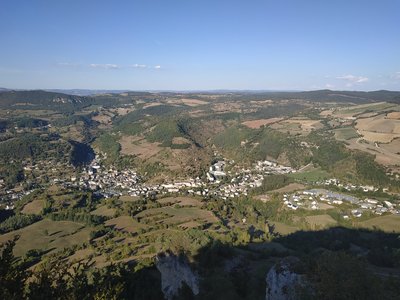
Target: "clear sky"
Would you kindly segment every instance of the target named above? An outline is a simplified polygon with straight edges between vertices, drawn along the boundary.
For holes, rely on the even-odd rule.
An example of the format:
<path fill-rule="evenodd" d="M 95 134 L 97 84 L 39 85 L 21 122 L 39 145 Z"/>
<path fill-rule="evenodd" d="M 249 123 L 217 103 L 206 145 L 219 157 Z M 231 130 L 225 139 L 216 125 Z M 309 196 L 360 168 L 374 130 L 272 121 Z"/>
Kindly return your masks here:
<path fill-rule="evenodd" d="M 70 88 L 156 90 L 243 89 L 306 90 L 317 89 L 376 90 L 381 89 L 400 90 L 400 0 L 153 0 L 0 0 L 0 87 L 33 89 L 38 88 Z"/>

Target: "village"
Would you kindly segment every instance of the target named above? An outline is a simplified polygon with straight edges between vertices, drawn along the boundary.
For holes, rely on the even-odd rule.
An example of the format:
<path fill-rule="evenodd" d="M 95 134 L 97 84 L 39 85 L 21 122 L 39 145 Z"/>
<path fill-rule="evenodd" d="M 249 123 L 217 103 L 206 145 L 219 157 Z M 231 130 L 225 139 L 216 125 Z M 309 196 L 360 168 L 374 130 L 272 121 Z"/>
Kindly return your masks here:
<path fill-rule="evenodd" d="M 224 169 L 227 164 L 232 163 L 225 160 L 218 161 L 211 165 L 206 175 L 207 179 L 203 181 L 200 177 L 158 184 L 151 184 L 144 182 L 138 174 L 133 170 L 129 170 L 119 171 L 113 167 L 107 168 L 102 167 L 101 159 L 97 156 L 88 167 L 84 169 L 82 174 L 79 180 L 75 177 L 70 178 L 70 181 L 64 181 L 63 184 L 69 187 L 77 187 L 94 191 L 104 197 L 128 195 L 133 196 L 142 196 L 147 197 L 158 194 L 172 194 L 182 193 L 186 195 L 196 195 L 206 197 L 219 197 L 225 200 L 231 198 L 243 196 L 247 196 L 250 189 L 261 186 L 265 174 L 282 174 L 296 171 L 291 168 L 282 166 L 275 163 L 267 161 L 257 162 L 252 169 L 241 169 L 233 174 L 231 171 L 225 172 Z"/>
<path fill-rule="evenodd" d="M 97 155 L 91 163 L 78 172 L 68 163 L 39 162 L 34 164 L 26 163 L 24 167 L 24 172 L 29 184 L 25 189 L 20 186 L 13 189 L 6 189 L 4 182 L 0 178 L 1 204 L 3 208 L 9 210 L 14 209 L 14 202 L 43 185 L 45 181 L 67 188 L 73 188 L 81 190 L 90 190 L 97 196 L 107 198 L 127 195 L 137 197 L 153 198 L 159 195 L 187 195 L 200 196 L 204 198 L 219 198 L 225 200 L 249 195 L 250 190 L 261 186 L 265 177 L 272 174 L 285 174 L 296 173 L 295 169 L 268 160 L 258 161 L 249 168 L 238 167 L 232 168 L 234 162 L 227 159 L 220 159 L 211 164 L 205 178 L 196 177 L 157 184 L 146 183 L 140 175 L 134 169 L 119 170 L 112 166 L 104 166 L 101 156 Z M 351 205 L 347 214 L 343 214 L 343 218 L 347 219 L 351 216 L 360 218 L 366 210 L 380 216 L 385 213 L 400 214 L 400 210 L 397 203 L 367 198 L 363 199 L 324 189 L 311 189 L 283 195 L 282 201 L 287 208 L 293 210 L 301 209 L 312 210 L 328 209 L 346 203 Z M 316 183 L 321 186 L 341 188 L 347 191 L 360 190 L 364 192 L 373 192 L 379 189 L 373 186 L 345 184 L 334 178 Z M 42 170 L 51 171 L 43 174 Z"/>
<path fill-rule="evenodd" d="M 233 161 L 223 160 L 218 161 L 211 165 L 205 179 L 191 178 L 158 184 L 150 184 L 145 182 L 136 171 L 131 169 L 119 170 L 113 166 L 105 167 L 102 163 L 101 157 L 97 155 L 89 165 L 83 168 L 81 173 L 76 172 L 70 164 L 50 161 L 43 161 L 36 163 L 27 162 L 24 166 L 24 174 L 27 179 L 28 186 L 22 187 L 21 185 L 11 189 L 6 188 L 4 181 L 0 179 L 0 189 L 1 204 L 7 209 L 13 209 L 13 203 L 25 195 L 29 194 L 35 189 L 43 186 L 48 182 L 59 185 L 65 188 L 75 188 L 83 190 L 90 190 L 99 196 L 107 198 L 114 196 L 120 196 L 124 195 L 148 197 L 159 194 L 177 194 L 194 195 L 206 197 L 219 197 L 225 200 L 229 198 L 247 196 L 250 189 L 261 186 L 265 175 L 272 174 L 284 174 L 296 171 L 289 167 L 282 166 L 274 162 L 266 161 L 260 161 L 254 164 L 252 168 L 241 168 L 235 172 L 224 170 L 225 166 L 234 162 Z"/>

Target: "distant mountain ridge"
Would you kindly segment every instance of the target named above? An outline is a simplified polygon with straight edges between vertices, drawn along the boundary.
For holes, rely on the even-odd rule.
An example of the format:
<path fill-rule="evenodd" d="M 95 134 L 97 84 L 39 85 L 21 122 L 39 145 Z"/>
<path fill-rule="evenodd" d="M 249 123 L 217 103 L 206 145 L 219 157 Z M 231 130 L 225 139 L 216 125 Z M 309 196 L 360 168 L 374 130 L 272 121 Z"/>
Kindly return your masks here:
<path fill-rule="evenodd" d="M 343 102 L 364 103 L 381 102 L 383 101 L 396 103 L 400 103 L 400 91 L 391 91 L 383 90 L 367 92 L 359 91 L 343 91 L 321 90 L 317 90 L 313 91 L 300 91 L 296 92 L 292 91 L 285 92 L 261 91 L 255 91 L 251 92 L 247 91 L 239 92 L 241 91 L 231 92 L 231 94 L 237 97 L 243 96 L 252 100 L 263 99 L 267 98 L 273 100 L 295 99 L 322 102 Z"/>
<path fill-rule="evenodd" d="M 268 99 L 275 100 L 296 99 L 320 102 L 341 102 L 364 103 L 381 102 L 383 101 L 395 103 L 400 103 L 400 91 L 391 91 L 383 90 L 367 92 L 357 91 L 338 91 L 326 90 L 304 91 L 231 91 L 226 90 L 193 92 L 185 91 L 175 92 L 169 91 L 147 92 L 143 92 L 124 90 L 87 90 L 83 89 L 71 90 L 9 90 L 5 88 L 0 88 L 0 108 L 5 109 L 49 109 L 59 111 L 74 111 L 93 104 L 109 104 L 119 99 L 102 99 L 102 96 L 107 94 L 118 95 L 124 93 L 137 96 L 143 95 L 160 94 L 169 95 L 184 94 L 189 97 L 199 95 L 211 94 L 232 95 L 232 100 L 237 99 L 246 98 L 252 100 L 263 100 Z"/>
<path fill-rule="evenodd" d="M 118 94 L 123 93 L 130 92 L 130 90 L 106 90 L 101 89 L 97 90 L 85 89 L 46 89 L 43 91 L 51 92 L 69 94 L 67 95 L 85 96 L 89 96 L 103 94 Z"/>
<path fill-rule="evenodd" d="M 95 101 L 90 97 L 84 97 L 59 93 L 49 92 L 41 90 L 23 91 L 15 91 L 5 91 L 0 93 L 0 108 L 7 109 L 19 109 L 17 108 L 26 109 L 49 109 L 59 111 L 72 111 L 77 110 L 92 104 Z"/>

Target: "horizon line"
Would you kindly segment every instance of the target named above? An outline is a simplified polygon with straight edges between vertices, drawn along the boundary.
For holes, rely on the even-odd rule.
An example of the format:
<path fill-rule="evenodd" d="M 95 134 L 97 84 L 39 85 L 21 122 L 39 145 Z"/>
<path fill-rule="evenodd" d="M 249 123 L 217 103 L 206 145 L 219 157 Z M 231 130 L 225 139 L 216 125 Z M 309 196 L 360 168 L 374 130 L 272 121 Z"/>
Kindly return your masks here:
<path fill-rule="evenodd" d="M 186 93 L 191 92 L 196 92 L 200 93 L 205 92 L 214 92 L 218 93 L 225 92 L 251 92 L 255 93 L 270 92 L 311 92 L 320 91 L 343 92 L 377 92 L 381 91 L 396 92 L 400 92 L 400 90 L 389 90 L 383 89 L 375 90 L 360 90 L 328 89 L 324 88 L 318 89 L 223 89 L 225 88 L 217 89 L 110 89 L 88 88 L 8 88 L 0 87 L 0 91 L 36 91 L 40 90 L 49 92 L 54 91 L 89 91 L 96 92 L 94 91 L 105 92 L 151 92 L 155 93 L 166 92 L 173 92 L 177 93 L 182 92 Z"/>

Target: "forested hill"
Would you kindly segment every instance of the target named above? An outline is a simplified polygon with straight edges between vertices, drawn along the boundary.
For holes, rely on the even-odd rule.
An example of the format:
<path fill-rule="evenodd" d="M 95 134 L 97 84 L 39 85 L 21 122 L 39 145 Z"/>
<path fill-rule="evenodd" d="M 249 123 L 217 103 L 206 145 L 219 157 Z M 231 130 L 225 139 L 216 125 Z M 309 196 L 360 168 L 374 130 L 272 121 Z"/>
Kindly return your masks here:
<path fill-rule="evenodd" d="M 315 91 L 303 92 L 299 96 L 305 99 L 315 100 L 319 100 L 321 101 L 326 100 L 342 102 L 379 102 L 383 101 L 390 102 L 400 103 L 400 91 L 391 91 L 383 90 L 367 92 L 357 91 L 338 91 L 324 90 Z"/>
<path fill-rule="evenodd" d="M 160 92 L 156 93 L 146 92 L 129 92 L 123 96 L 115 91 L 110 91 L 109 93 L 90 96 L 81 96 L 73 95 L 57 92 L 38 90 L 22 91 L 16 91 L 0 89 L 0 109 L 29 109 L 33 110 L 42 109 L 48 109 L 63 112 L 71 112 L 76 111 L 93 104 L 109 106 L 118 103 L 123 103 L 130 102 L 139 96 L 144 100 L 167 95 L 182 94 L 177 92 Z M 203 95 L 214 94 L 220 94 L 222 99 L 228 98 L 232 100 L 263 100 L 267 99 L 276 100 L 281 100 L 294 99 L 319 102 L 340 102 L 361 104 L 362 103 L 385 102 L 400 103 L 400 91 L 390 91 L 384 90 L 367 92 L 355 91 L 345 91 L 318 90 L 314 91 L 283 92 L 281 91 L 220 91 L 184 92 L 185 96 L 197 98 Z"/>
<path fill-rule="evenodd" d="M 277 92 L 262 91 L 254 91 L 232 92 L 233 98 L 244 98 L 254 100 L 258 99 L 263 100 L 267 98 L 273 100 L 278 100 L 295 99 L 312 101 L 323 102 L 349 102 L 358 104 L 362 103 L 385 102 L 400 103 L 400 91 L 391 91 L 383 90 L 367 92 L 357 91 L 343 91 L 321 90 L 314 91 L 285 92 L 275 91 Z"/>
<path fill-rule="evenodd" d="M 95 103 L 91 97 L 84 97 L 44 91 L 40 90 L 33 90 L 31 91 L 8 91 L 0 93 L 0 108 L 7 109 L 47 109 L 59 111 L 74 111 Z"/>

